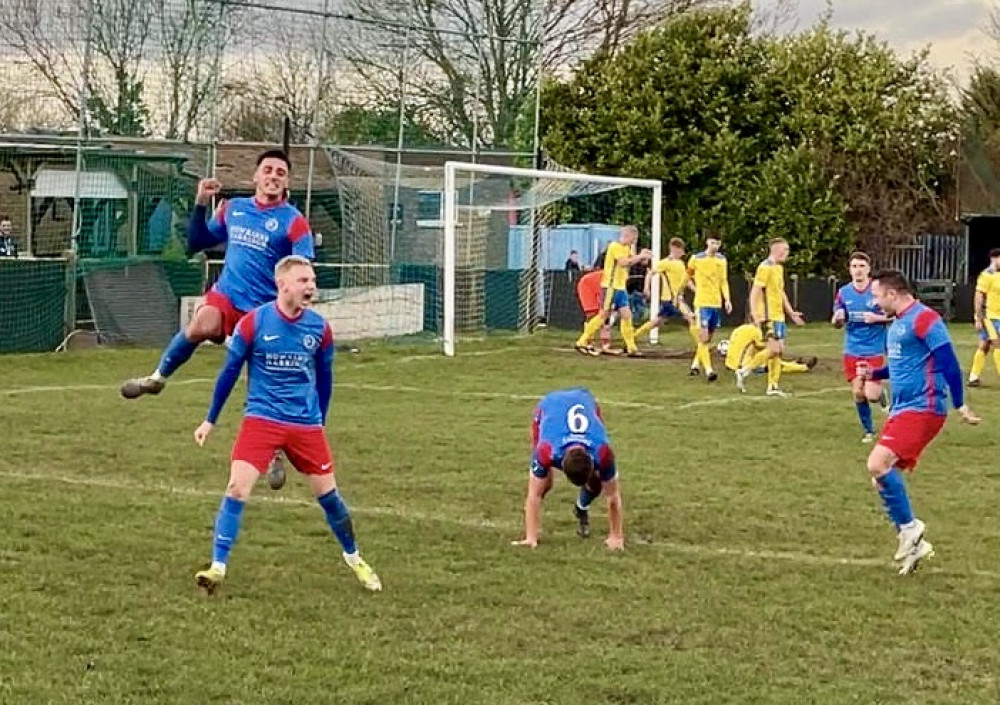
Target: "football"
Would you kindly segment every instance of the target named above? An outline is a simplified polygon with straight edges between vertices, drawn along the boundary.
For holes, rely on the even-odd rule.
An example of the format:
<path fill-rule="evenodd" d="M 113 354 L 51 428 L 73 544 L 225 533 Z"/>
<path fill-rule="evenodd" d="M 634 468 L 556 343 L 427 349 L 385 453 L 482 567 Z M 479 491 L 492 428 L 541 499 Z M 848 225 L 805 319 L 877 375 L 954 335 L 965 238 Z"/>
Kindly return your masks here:
<path fill-rule="evenodd" d="M 720 341 L 717 345 L 717 350 L 720 356 L 725 357 L 728 351 L 729 345 L 728 338 Z"/>

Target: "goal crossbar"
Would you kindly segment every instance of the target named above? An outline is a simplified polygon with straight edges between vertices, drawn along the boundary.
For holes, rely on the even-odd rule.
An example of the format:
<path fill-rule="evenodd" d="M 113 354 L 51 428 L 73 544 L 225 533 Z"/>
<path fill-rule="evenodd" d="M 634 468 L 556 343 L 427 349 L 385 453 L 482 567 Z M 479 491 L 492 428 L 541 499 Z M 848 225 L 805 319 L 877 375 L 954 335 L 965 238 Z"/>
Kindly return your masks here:
<path fill-rule="evenodd" d="M 456 340 L 456 226 L 458 219 L 456 178 L 459 172 L 467 173 L 565 181 L 598 183 L 616 186 L 647 188 L 652 191 L 651 214 L 651 247 L 653 262 L 658 261 L 661 255 L 662 182 L 658 180 L 533 169 L 465 162 L 447 161 L 444 166 L 443 223 L 444 246 L 443 259 L 443 353 L 448 356 L 454 356 Z M 653 277 L 651 284 L 651 299 L 655 307 L 659 299 L 659 277 Z M 656 343 L 656 330 L 651 332 L 651 342 Z"/>

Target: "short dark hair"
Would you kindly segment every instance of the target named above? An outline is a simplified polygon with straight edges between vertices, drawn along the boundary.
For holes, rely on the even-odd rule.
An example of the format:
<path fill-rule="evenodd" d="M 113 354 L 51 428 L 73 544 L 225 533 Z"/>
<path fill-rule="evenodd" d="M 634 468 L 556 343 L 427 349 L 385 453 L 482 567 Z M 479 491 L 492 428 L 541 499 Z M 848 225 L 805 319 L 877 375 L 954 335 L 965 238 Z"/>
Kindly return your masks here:
<path fill-rule="evenodd" d="M 12 221 L 11 217 L 9 215 L 3 214 L 5 215 L 0 215 L 0 222 L 5 221 Z"/>
<path fill-rule="evenodd" d="M 899 270 L 891 269 L 878 271 L 871 279 L 877 280 L 882 288 L 895 290 L 900 293 L 913 293 L 913 288 L 904 273 Z"/>
<path fill-rule="evenodd" d="M 563 457 L 562 465 L 562 469 L 567 478 L 574 485 L 580 487 L 584 486 L 588 481 L 594 469 L 594 463 L 587 449 L 582 446 L 576 445 L 567 449 Z"/>
<path fill-rule="evenodd" d="M 679 238 L 675 237 L 669 240 L 669 246 L 673 247 L 682 248 L 686 247 L 684 241 Z"/>
<path fill-rule="evenodd" d="M 579 254 L 579 253 L 576 249 L 572 249 L 569 254 L 571 255 L 575 254 Z"/>
<path fill-rule="evenodd" d="M 718 229 L 714 228 L 704 228 L 703 235 L 705 240 L 712 239 L 721 241 L 722 239 L 721 233 Z"/>
<path fill-rule="evenodd" d="M 870 265 L 871 261 L 870 257 L 866 253 L 859 251 L 855 251 L 850 255 L 849 259 L 849 263 L 858 260 L 864 261 Z M 1000 252 L 1000 250 L 997 251 Z"/>
<path fill-rule="evenodd" d="M 285 151 L 280 149 L 271 149 L 262 153 L 257 157 L 256 164 L 258 168 L 265 159 L 278 159 L 283 160 L 290 173 L 291 171 L 291 163 L 289 157 Z"/>
<path fill-rule="evenodd" d="M 992 258 L 1000 257 L 1000 248 L 994 248 L 989 251 L 989 256 L 992 260 Z M 5 218 L 0 218 L 1 221 Z"/>

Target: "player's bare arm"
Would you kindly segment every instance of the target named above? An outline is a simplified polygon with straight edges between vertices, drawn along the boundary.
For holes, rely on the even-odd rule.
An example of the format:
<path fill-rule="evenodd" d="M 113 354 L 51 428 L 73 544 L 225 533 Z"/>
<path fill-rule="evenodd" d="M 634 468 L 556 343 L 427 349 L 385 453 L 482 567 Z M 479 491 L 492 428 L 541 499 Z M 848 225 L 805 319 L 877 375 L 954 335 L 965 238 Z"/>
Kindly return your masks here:
<path fill-rule="evenodd" d="M 764 321 L 761 311 L 763 307 L 760 305 L 763 294 L 763 287 L 757 284 L 753 284 L 750 291 L 749 302 L 751 313 L 751 317 L 755 325 L 761 325 Z"/>
<path fill-rule="evenodd" d="M 805 321 L 802 314 L 794 309 L 786 293 L 782 291 L 782 300 L 784 309 L 787 314 L 796 325 L 804 325 Z"/>
<path fill-rule="evenodd" d="M 545 479 L 541 479 L 530 473 L 525 505 L 525 534 L 523 539 L 511 543 L 515 546 L 524 546 L 532 548 L 537 547 L 541 525 L 541 510 L 542 500 L 553 480 L 553 476 L 551 470 Z"/>
<path fill-rule="evenodd" d="M 976 290 L 974 294 L 974 325 L 977 331 L 983 330 L 983 323 L 985 303 L 985 298 L 983 292 Z"/>
<path fill-rule="evenodd" d="M 602 492 L 606 497 L 608 513 L 609 531 L 605 544 L 610 550 L 619 551 L 624 549 L 624 527 L 623 508 L 619 482 L 617 476 L 607 482 L 603 483 Z"/>

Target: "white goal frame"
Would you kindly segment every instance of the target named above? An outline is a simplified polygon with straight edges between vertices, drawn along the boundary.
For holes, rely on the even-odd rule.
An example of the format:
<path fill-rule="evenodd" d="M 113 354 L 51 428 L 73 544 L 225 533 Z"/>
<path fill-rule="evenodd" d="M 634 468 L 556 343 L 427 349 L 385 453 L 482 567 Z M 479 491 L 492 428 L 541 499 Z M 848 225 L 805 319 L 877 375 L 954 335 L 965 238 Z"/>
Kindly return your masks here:
<path fill-rule="evenodd" d="M 456 335 L 455 331 L 456 311 L 455 289 L 456 283 L 456 227 L 458 216 L 456 197 L 457 174 L 461 172 L 582 182 L 601 183 L 630 187 L 649 188 L 652 192 L 651 235 L 651 249 L 654 263 L 660 259 L 661 253 L 662 181 L 656 180 L 561 172 L 464 162 L 449 161 L 444 166 L 443 220 L 444 240 L 443 265 L 444 269 L 443 334 L 443 353 L 450 357 L 455 355 Z M 653 277 L 650 307 L 657 307 L 659 298 L 659 277 Z M 657 343 L 657 330 L 651 332 L 651 343 Z"/>

